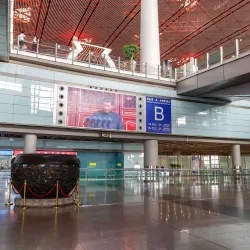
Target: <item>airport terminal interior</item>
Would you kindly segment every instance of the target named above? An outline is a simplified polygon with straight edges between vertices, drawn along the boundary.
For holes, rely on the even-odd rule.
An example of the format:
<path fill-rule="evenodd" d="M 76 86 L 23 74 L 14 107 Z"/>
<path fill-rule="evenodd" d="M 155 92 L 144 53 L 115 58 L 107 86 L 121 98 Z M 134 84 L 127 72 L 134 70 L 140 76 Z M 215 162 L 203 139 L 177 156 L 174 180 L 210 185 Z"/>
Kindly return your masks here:
<path fill-rule="evenodd" d="M 0 0 L 0 250 L 218 250 L 250 250 L 250 241 L 250 16 L 250 0 L 32 0 Z"/>

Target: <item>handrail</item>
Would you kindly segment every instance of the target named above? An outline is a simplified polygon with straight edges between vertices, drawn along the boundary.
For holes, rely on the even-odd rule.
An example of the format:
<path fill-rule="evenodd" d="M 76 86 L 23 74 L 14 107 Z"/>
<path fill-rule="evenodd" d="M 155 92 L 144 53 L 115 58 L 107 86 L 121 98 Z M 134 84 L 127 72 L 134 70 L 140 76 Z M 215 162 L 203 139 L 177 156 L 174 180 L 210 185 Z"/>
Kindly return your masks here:
<path fill-rule="evenodd" d="M 14 54 L 27 56 L 42 59 L 63 63 L 71 64 L 100 70 L 141 77 L 149 78 L 171 82 L 175 82 L 172 67 L 163 63 L 162 65 L 151 65 L 148 63 L 142 63 L 138 61 L 123 60 L 119 57 L 110 55 L 111 49 L 93 45 L 82 42 L 72 41 L 72 47 L 58 44 L 51 45 L 40 43 L 38 39 L 35 45 L 29 37 L 25 39 L 24 44 L 20 44 L 18 37 L 14 37 L 10 52 Z"/>
<path fill-rule="evenodd" d="M 76 44 L 75 40 L 72 44 L 72 47 L 58 44 L 57 43 L 53 45 L 40 44 L 38 39 L 35 50 L 32 42 L 32 38 L 29 37 L 25 39 L 25 48 L 20 50 L 19 46 L 18 37 L 13 39 L 13 45 L 12 43 L 11 53 L 49 60 L 91 68 L 123 74 L 168 81 L 171 82 L 175 82 L 180 79 L 185 79 L 191 75 L 199 73 L 201 71 L 207 70 L 216 65 L 220 65 L 230 60 L 237 59 L 242 52 L 245 52 L 249 46 L 241 46 L 242 39 L 237 39 L 233 40 L 229 40 L 229 45 L 220 46 L 215 49 L 202 54 L 198 54 L 198 56 L 186 59 L 181 63 L 173 68 L 171 64 L 166 65 L 164 61 L 161 65 L 150 66 L 150 64 L 126 60 L 121 60 L 121 57 L 118 57 L 110 55 L 111 49 L 85 43 L 80 41 Z"/>
<path fill-rule="evenodd" d="M 152 170 L 159 171 L 222 171 L 220 170 L 227 171 L 240 171 L 247 170 L 249 169 L 244 169 L 242 168 L 238 169 L 220 168 L 213 168 L 205 169 L 201 168 L 197 169 L 177 169 L 159 168 L 137 168 L 139 169 L 131 168 L 111 168 L 103 169 L 99 168 L 95 169 L 89 168 L 81 168 L 80 171 L 105 171 L 136 171 L 140 170 L 147 171 L 154 171 Z M 249 170 L 250 172 L 250 169 Z"/>
<path fill-rule="evenodd" d="M 188 78 L 191 75 L 199 73 L 201 71 L 208 70 L 212 67 L 223 64 L 230 61 L 235 60 L 243 53 L 244 53 L 249 46 L 244 46 L 246 47 L 241 46 L 241 41 L 242 43 L 243 39 L 234 39 L 236 40 L 231 40 L 230 39 L 229 44 L 222 46 L 217 47 L 216 49 L 199 55 L 196 57 L 191 57 L 187 59 L 185 59 L 185 63 L 180 63 L 180 65 L 179 66 L 177 62 L 177 66 L 173 69 L 175 77 L 176 80 Z"/>

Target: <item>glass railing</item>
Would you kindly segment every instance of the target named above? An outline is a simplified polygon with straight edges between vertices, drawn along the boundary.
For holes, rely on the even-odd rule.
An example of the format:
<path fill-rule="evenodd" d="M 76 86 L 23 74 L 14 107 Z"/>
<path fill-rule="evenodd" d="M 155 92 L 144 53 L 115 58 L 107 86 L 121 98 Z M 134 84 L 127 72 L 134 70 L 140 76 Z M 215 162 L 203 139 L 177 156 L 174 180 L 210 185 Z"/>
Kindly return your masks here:
<path fill-rule="evenodd" d="M 196 169 L 198 170 L 190 169 L 165 169 L 159 168 L 149 169 L 145 168 L 137 169 L 118 169 L 114 168 L 108 169 L 95 169 L 88 168 L 80 170 L 80 179 L 83 180 L 115 180 L 136 179 L 146 181 L 154 181 L 160 179 L 168 178 L 185 177 L 193 177 L 193 176 L 197 177 L 218 176 L 232 176 L 250 175 L 250 170 L 244 169 L 237 169 L 237 170 L 217 168 L 215 169 Z"/>
<path fill-rule="evenodd" d="M 177 66 L 173 69 L 175 76 L 176 80 L 188 77 L 188 76 L 199 73 L 199 71 L 205 70 L 210 68 L 230 61 L 238 58 L 242 54 L 250 50 L 250 43 L 249 39 L 234 39 L 236 40 L 231 40 L 226 43 L 222 46 L 220 46 L 206 53 L 202 50 L 201 53 L 194 55 L 194 57 L 190 58 L 187 63 L 179 66 Z"/>
<path fill-rule="evenodd" d="M 9 169 L 7 170 L 0 170 L 0 181 L 5 180 L 9 180 L 11 177 L 11 173 Z"/>
<path fill-rule="evenodd" d="M 245 183 L 250 182 L 250 170 L 212 169 L 201 169 L 197 170 L 189 169 L 138 169 L 93 169 L 89 168 L 80 170 L 81 202 L 85 205 L 103 205 L 121 203 L 125 203 L 142 202 L 146 199 L 150 199 L 154 200 L 161 199 L 163 194 L 170 192 L 170 195 L 173 190 L 177 190 L 175 186 L 219 185 L 222 183 L 230 186 L 236 181 L 240 183 Z"/>
<path fill-rule="evenodd" d="M 226 42 L 223 46 L 219 46 L 207 52 L 204 50 L 196 54 L 191 58 L 185 64 L 179 65 L 172 69 L 172 66 L 162 64 L 162 65 L 155 66 L 137 61 L 123 60 L 122 58 L 111 55 L 105 55 L 98 50 L 92 49 L 93 45 L 84 45 L 84 49 L 78 55 L 76 48 L 71 47 L 58 44 L 43 44 L 38 41 L 36 45 L 33 44 L 32 39 L 27 38 L 23 46 L 21 48 L 16 37 L 15 37 L 11 46 L 11 53 L 52 61 L 86 67 L 94 69 L 118 73 L 125 75 L 136 76 L 160 80 L 164 80 L 170 82 L 175 82 L 179 79 L 181 79 L 197 73 L 202 70 L 205 70 L 215 66 L 237 58 L 243 53 L 249 51 L 250 47 L 250 39 L 237 39 Z"/>
<path fill-rule="evenodd" d="M 96 46 L 92 45 L 88 45 L 84 44 L 84 46 L 80 48 L 80 52 L 75 48 L 58 44 L 51 45 L 39 43 L 39 39 L 36 44 L 33 44 L 32 39 L 26 38 L 24 44 L 20 45 L 16 36 L 13 40 L 13 45 L 11 45 L 11 53 L 14 54 L 21 55 L 57 62 L 90 68 L 100 70 L 118 73 L 119 74 L 141 77 L 149 78 L 171 82 L 175 82 L 175 76 L 172 71 L 168 66 L 160 65 L 151 65 L 147 63 L 141 63 L 140 61 L 136 61 L 124 60 L 119 57 L 117 57 L 107 54 L 101 53 L 100 50 L 95 49 Z"/>
<path fill-rule="evenodd" d="M 82 168 L 80 171 L 80 200 L 84 206 L 93 205 L 103 205 L 121 203 L 142 202 L 146 199 L 156 201 L 164 197 L 161 195 L 170 194 L 176 195 L 176 189 L 178 186 L 185 187 L 207 185 L 223 185 L 223 187 L 227 185 L 230 187 L 237 182 L 241 187 L 244 183 L 244 187 L 250 183 L 250 169 L 240 169 L 236 170 L 219 168 L 215 169 L 166 169 L 161 168 L 149 169 L 142 168 L 138 169 L 126 169 L 112 168 L 108 169 Z M 2 199 L 7 201 L 8 197 L 8 184 L 9 180 L 4 180 L 0 181 L 0 195 Z M 13 191 L 11 194 L 11 201 L 13 201 L 16 196 Z M 195 199 L 197 194 L 199 197 L 199 190 L 193 193 Z"/>

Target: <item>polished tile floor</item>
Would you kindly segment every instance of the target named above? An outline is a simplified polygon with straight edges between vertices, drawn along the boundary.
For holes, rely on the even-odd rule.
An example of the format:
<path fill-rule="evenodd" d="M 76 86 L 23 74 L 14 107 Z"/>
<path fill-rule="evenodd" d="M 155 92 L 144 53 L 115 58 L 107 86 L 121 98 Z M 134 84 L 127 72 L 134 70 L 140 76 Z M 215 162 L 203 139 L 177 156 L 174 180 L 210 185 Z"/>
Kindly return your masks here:
<path fill-rule="evenodd" d="M 147 183 L 134 179 L 124 181 L 111 181 L 106 184 L 100 181 L 82 183 L 81 192 L 81 199 L 85 206 L 80 207 L 70 207 L 60 208 L 57 212 L 53 209 L 32 209 L 22 210 L 15 207 L 7 208 L 4 204 L 7 198 L 7 182 L 0 182 L 0 250 L 53 250 L 57 249 L 66 250 L 151 250 L 221 250 L 225 249 L 244 250 L 250 250 L 250 183 L 246 180 L 231 181 L 231 178 L 221 178 L 200 180 L 196 178 L 163 180 Z"/>

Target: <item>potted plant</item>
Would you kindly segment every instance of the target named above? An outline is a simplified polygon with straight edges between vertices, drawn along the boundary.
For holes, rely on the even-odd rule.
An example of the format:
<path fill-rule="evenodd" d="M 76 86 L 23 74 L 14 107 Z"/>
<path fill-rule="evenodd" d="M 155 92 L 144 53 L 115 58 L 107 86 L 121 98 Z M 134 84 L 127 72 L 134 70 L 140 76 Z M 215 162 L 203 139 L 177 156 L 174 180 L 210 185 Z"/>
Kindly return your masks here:
<path fill-rule="evenodd" d="M 179 164 L 170 164 L 170 166 L 173 170 L 172 174 L 173 172 L 173 176 L 178 175 L 179 177 L 180 173 L 180 169 L 183 167 Z"/>
<path fill-rule="evenodd" d="M 140 50 L 138 46 L 134 44 L 131 44 L 123 46 L 123 50 L 125 58 L 128 58 L 126 59 L 130 60 L 131 64 L 131 71 L 135 71 L 136 65 L 136 59 L 138 54 Z"/>

